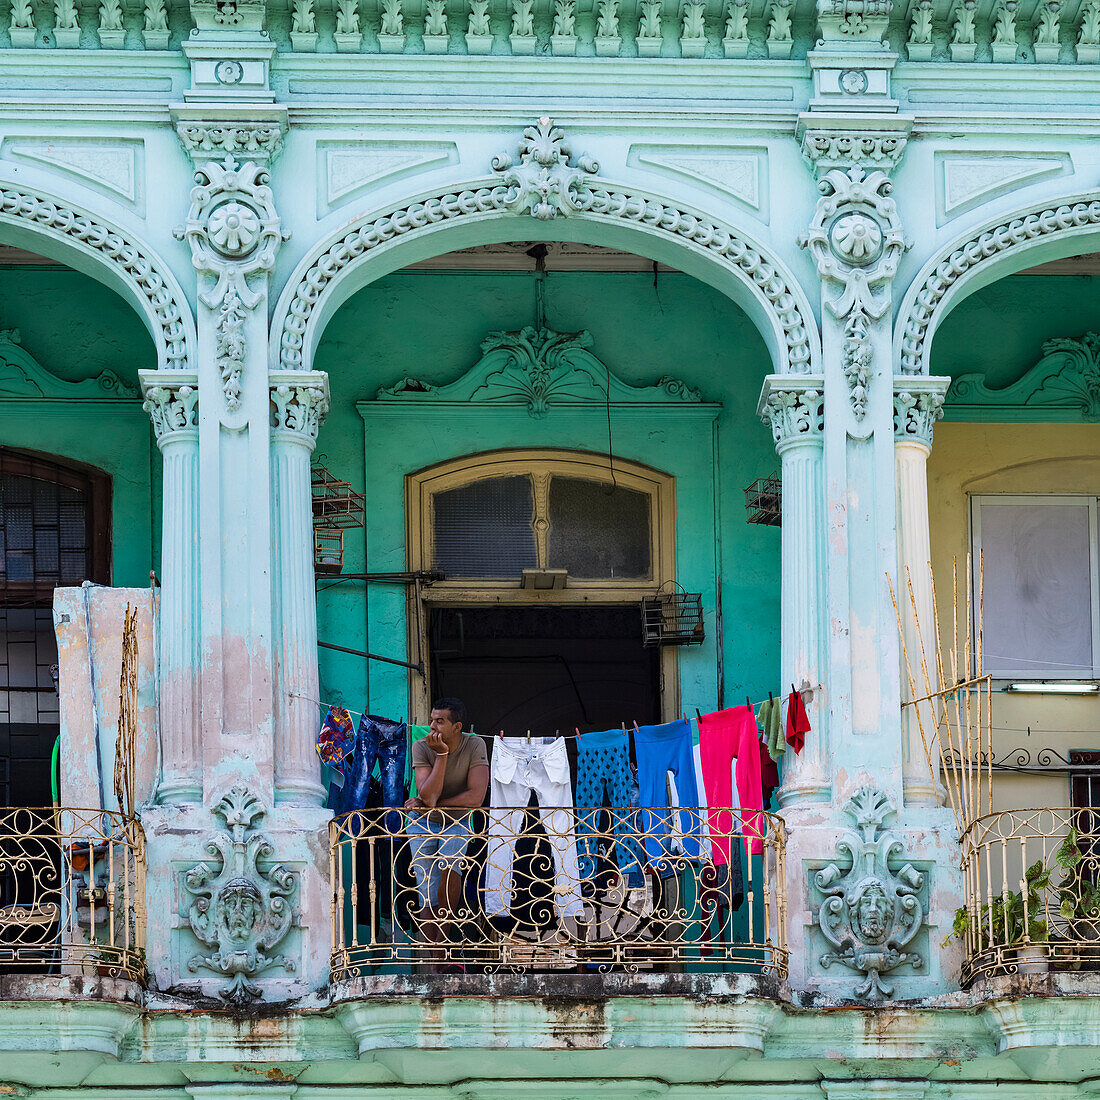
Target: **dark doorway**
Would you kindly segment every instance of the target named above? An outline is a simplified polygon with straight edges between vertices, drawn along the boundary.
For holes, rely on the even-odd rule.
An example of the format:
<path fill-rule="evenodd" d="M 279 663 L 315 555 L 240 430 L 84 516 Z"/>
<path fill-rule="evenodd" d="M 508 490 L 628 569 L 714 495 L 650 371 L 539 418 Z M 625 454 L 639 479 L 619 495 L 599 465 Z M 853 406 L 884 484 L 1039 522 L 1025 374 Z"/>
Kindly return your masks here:
<path fill-rule="evenodd" d="M 432 696 L 453 695 L 465 701 L 476 732 L 540 736 L 607 729 L 625 724 L 660 722 L 658 650 L 642 646 L 639 608 L 632 605 L 617 607 L 565 607 L 559 606 L 434 609 L 430 615 Z"/>

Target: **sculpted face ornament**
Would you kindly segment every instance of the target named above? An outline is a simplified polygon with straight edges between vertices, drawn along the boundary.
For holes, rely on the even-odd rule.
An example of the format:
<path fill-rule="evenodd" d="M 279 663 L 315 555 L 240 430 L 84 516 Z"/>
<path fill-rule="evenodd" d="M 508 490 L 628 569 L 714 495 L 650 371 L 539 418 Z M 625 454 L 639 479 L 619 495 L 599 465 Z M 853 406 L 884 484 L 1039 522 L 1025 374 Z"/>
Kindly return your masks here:
<path fill-rule="evenodd" d="M 866 981 L 856 987 L 857 996 L 888 996 L 893 988 L 880 977 L 907 962 L 916 970 L 924 966 L 921 954 L 906 950 L 924 922 L 924 910 L 919 894 L 924 885 L 924 876 L 907 863 L 895 872 L 889 864 L 901 854 L 902 843 L 882 826 L 885 819 L 896 812 L 886 796 L 872 788 L 864 788 L 850 799 L 845 810 L 855 821 L 858 832 L 848 830 L 837 843 L 838 852 L 847 854 L 851 864 L 843 869 L 839 862 L 830 864 L 814 875 L 813 882 L 824 898 L 815 916 L 820 932 L 833 948 L 819 957 L 824 968 L 836 963 L 866 974 Z"/>
<path fill-rule="evenodd" d="M 226 1001 L 243 1007 L 263 995 L 253 979 L 273 968 L 294 971 L 293 959 L 267 953 L 287 935 L 294 918 L 289 900 L 297 888 L 297 876 L 280 865 L 269 865 L 274 848 L 265 836 L 253 829 L 253 822 L 266 812 L 257 799 L 244 787 L 235 786 L 220 801 L 213 812 L 224 819 L 227 828 L 206 841 L 205 849 L 220 860 L 220 867 L 200 862 L 186 873 L 184 887 L 193 899 L 185 914 L 195 936 L 214 953 L 194 955 L 187 964 L 192 972 L 202 969 L 229 977 L 229 982 L 219 993 Z"/>

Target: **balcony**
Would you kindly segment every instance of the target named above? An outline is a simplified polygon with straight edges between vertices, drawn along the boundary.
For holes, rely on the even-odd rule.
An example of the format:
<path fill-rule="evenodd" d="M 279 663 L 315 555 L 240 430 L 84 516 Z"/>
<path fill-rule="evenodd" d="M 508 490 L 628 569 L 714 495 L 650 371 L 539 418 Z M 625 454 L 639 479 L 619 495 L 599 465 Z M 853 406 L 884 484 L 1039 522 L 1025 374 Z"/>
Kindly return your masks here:
<path fill-rule="evenodd" d="M 965 958 L 962 977 L 964 984 L 1001 975 L 1100 970 L 1100 823 L 1092 809 L 1051 809 L 1002 811 L 981 817 L 970 824 L 962 836 L 965 905 L 955 916 L 955 930 L 963 939 Z"/>
<path fill-rule="evenodd" d="M 138 822 L 104 810 L 58 809 L 0 809 L 0 973 L 19 973 L 120 978 L 140 982 L 145 978 L 144 835 Z"/>
<path fill-rule="evenodd" d="M 715 973 L 786 976 L 787 964 L 783 822 L 772 814 L 747 814 L 743 834 L 740 810 L 582 809 L 571 808 L 474 811 L 466 851 L 458 853 L 408 834 L 409 817 L 398 810 L 370 810 L 348 814 L 331 822 L 333 983 L 377 975 L 440 973 Z"/>

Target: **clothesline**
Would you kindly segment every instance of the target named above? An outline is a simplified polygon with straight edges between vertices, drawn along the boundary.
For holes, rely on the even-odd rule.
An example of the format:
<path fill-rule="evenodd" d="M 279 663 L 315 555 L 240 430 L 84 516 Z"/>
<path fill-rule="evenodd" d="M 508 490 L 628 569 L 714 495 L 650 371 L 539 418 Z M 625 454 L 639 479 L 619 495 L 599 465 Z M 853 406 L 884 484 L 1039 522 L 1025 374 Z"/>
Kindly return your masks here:
<path fill-rule="evenodd" d="M 310 702 L 321 708 L 339 707 L 347 711 L 352 717 L 362 717 L 365 712 L 360 712 L 341 704 L 319 700 L 303 694 L 290 692 L 287 696 Z M 493 734 L 485 733 L 477 733 L 472 727 L 468 733 L 491 740 L 496 737 L 505 735 L 503 730 Z M 566 739 L 575 739 L 580 736 L 585 736 L 577 730 L 573 733 L 563 733 L 556 731 L 554 736 Z M 751 704 L 746 699 L 746 705 L 751 705 L 753 711 L 776 697 L 772 695 L 767 699 L 763 699 Z M 783 708 L 787 706 L 788 697 L 784 696 L 779 699 Z M 692 721 L 685 711 L 682 716 L 685 721 Z M 636 718 L 631 725 L 636 729 L 638 724 Z M 629 728 L 626 723 L 622 723 L 621 729 Z M 813 692 L 815 688 L 801 690 Z M 405 722 L 403 715 L 399 720 Z M 699 708 L 691 708 L 696 709 L 698 715 Z M 419 724 L 409 721 L 413 725 Z M 521 735 L 507 735 L 511 736 L 523 736 Z M 529 737 L 531 731 L 527 731 Z"/>

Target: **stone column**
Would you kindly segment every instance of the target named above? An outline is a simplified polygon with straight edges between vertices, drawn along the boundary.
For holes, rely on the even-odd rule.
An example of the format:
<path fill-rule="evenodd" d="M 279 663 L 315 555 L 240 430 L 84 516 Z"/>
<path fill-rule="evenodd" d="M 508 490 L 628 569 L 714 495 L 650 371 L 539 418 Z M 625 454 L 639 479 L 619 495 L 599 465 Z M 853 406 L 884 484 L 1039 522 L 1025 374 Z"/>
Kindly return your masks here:
<path fill-rule="evenodd" d="M 310 462 L 320 424 L 328 408 L 328 377 L 322 372 L 271 372 L 270 387 L 273 421 L 271 452 L 272 482 L 272 531 L 274 542 L 273 604 L 276 638 L 274 674 L 275 746 L 275 800 L 320 805 L 325 797 L 316 751 L 318 680 L 316 596 L 314 569 Z"/>
<path fill-rule="evenodd" d="M 146 403 L 163 460 L 162 507 L 163 516 L 159 634 L 159 724 L 163 767 L 158 790 L 160 802 L 196 802 L 202 792 L 199 687 L 200 664 L 199 495 L 198 388 L 197 376 L 190 372 L 144 371 L 140 375 Z"/>
<path fill-rule="evenodd" d="M 764 420 L 770 425 L 781 461 L 782 503 L 781 683 L 784 693 L 792 683 L 800 690 L 806 685 L 816 690 L 816 699 L 822 699 L 821 685 L 825 616 L 824 557 L 825 519 L 822 475 L 823 378 L 767 377 L 758 408 Z M 831 785 L 826 707 L 810 705 L 811 730 L 801 754 L 787 753 L 779 799 L 784 808 L 803 801 L 827 801 Z"/>
<path fill-rule="evenodd" d="M 933 600 L 930 570 L 931 557 L 927 483 L 927 460 L 930 453 L 934 423 L 941 415 L 949 378 L 895 378 L 894 410 L 898 564 L 896 591 L 908 664 L 902 656 L 901 679 L 903 698 L 918 698 L 939 688 L 936 672 Z M 942 792 L 938 777 L 938 749 L 934 739 L 935 713 L 930 702 L 902 708 L 903 788 L 906 803 L 940 804 Z M 922 669 L 922 651 L 926 661 L 928 684 Z"/>

